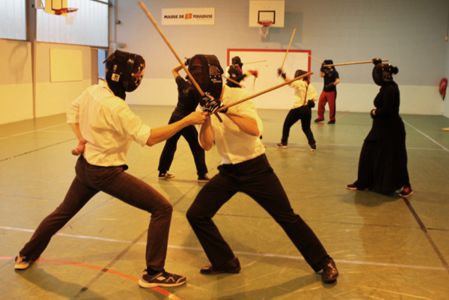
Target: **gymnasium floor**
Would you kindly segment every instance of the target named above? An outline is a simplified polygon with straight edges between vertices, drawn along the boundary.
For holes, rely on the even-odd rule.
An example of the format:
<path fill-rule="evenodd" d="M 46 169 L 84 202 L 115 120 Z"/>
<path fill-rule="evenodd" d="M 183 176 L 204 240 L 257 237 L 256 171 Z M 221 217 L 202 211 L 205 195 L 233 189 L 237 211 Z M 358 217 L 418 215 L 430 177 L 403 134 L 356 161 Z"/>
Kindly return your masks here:
<path fill-rule="evenodd" d="M 311 125 L 319 148 L 314 154 L 309 151 L 298 125 L 292 128 L 289 149 L 276 149 L 286 111 L 278 110 L 260 110 L 265 128 L 263 136 L 270 162 L 284 185 L 294 208 L 315 231 L 338 265 L 341 275 L 336 285 L 322 285 L 319 275 L 314 274 L 275 222 L 246 195 L 237 194 L 214 219 L 242 263 L 242 272 L 237 275 L 204 276 L 198 273 L 200 267 L 207 264 L 207 260 L 185 217 L 186 211 L 201 187 L 196 181 L 195 166 L 186 142 L 181 138 L 171 171 L 177 176 L 173 181 L 158 181 L 157 164 L 163 143 L 150 148 L 133 145 L 129 154 L 129 171 L 158 189 L 173 203 L 174 208 L 166 270 L 187 275 L 188 284 L 184 287 L 145 289 L 139 288 L 136 281 L 144 268 L 145 236 L 149 215 L 104 194 L 96 195 L 53 239 L 39 261 L 28 270 L 21 272 L 13 271 L 13 259 L 40 221 L 59 204 L 73 178 L 75 158 L 70 153 L 75 141 L 63 115 L 0 126 L 0 299 L 356 299 L 449 299 L 449 133 L 440 130 L 449 126 L 449 119 L 439 116 L 403 115 L 406 126 L 410 176 L 415 193 L 407 200 L 365 192 L 350 192 L 344 186 L 355 179 L 360 148 L 371 124 L 369 114 L 337 112 L 337 125 Z M 166 123 L 171 112 L 170 107 L 133 107 L 150 125 L 159 126 Z M 215 175 L 219 159 L 214 148 L 206 154 L 210 175 Z"/>

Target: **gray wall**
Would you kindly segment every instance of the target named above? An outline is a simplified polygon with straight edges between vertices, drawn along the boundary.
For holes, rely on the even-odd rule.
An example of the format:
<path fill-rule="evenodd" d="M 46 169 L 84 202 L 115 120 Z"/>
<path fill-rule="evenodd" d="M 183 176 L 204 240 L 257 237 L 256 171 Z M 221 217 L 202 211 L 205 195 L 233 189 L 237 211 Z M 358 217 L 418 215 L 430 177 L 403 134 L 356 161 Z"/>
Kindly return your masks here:
<path fill-rule="evenodd" d="M 207 26 L 160 26 L 179 54 L 183 58 L 200 52 L 217 54 L 222 64 L 226 64 L 226 48 L 268 48 L 273 49 L 286 48 L 293 28 L 297 28 L 294 49 L 312 49 L 312 71 L 317 73 L 322 59 L 331 58 L 336 62 L 364 60 L 374 57 L 388 58 L 391 63 L 398 66 L 400 71 L 396 79 L 400 85 L 437 87 L 439 80 L 449 73 L 449 62 L 448 43 L 444 39 L 448 29 L 449 0 L 412 1 L 408 0 L 378 0 L 374 1 L 362 0 L 286 0 L 285 28 L 271 28 L 268 41 L 262 42 L 257 29 L 248 27 L 249 0 L 229 0 L 223 1 L 199 0 L 167 1 L 146 0 L 145 2 L 159 23 L 161 8 L 190 7 L 214 7 L 216 15 L 215 25 Z M 128 45 L 127 50 L 141 53 L 147 58 L 149 65 L 145 78 L 171 78 L 171 69 L 178 63 L 137 4 L 138 0 L 118 0 L 118 17 L 122 23 L 117 28 L 117 40 Z M 371 66 L 359 65 L 338 68 L 343 83 L 362 84 L 371 84 Z M 443 113 L 441 103 L 435 100 L 434 104 Z"/>
<path fill-rule="evenodd" d="M 212 26 L 163 26 L 162 29 L 181 56 L 187 56 L 200 52 L 216 54 L 224 64 L 226 48 L 286 48 L 293 28 L 298 28 L 294 48 L 313 49 L 315 73 L 319 67 L 317 62 L 329 57 L 337 61 L 361 60 L 377 56 L 389 59 L 400 68 L 402 84 L 421 85 L 433 85 L 446 73 L 444 61 L 447 55 L 447 43 L 444 39 L 448 25 L 449 1 L 443 0 L 414 1 L 408 0 L 378 0 L 374 1 L 358 0 L 286 0 L 285 28 L 271 28 L 269 42 L 261 42 L 257 28 L 248 28 L 248 18 L 249 0 L 239 0 L 214 1 L 208 0 L 180 0 L 149 1 L 145 2 L 159 23 L 161 9 L 173 7 L 215 7 L 216 15 L 216 23 Z M 153 69 L 149 76 L 159 77 L 163 74 L 169 75 L 175 61 L 168 49 L 139 8 L 135 0 L 119 0 L 118 18 L 123 22 L 118 28 L 118 40 L 127 44 L 150 59 L 150 65 Z M 366 82 L 370 80 L 365 68 L 355 67 L 339 68 L 345 82 Z M 158 62 L 151 64 L 152 59 Z"/>

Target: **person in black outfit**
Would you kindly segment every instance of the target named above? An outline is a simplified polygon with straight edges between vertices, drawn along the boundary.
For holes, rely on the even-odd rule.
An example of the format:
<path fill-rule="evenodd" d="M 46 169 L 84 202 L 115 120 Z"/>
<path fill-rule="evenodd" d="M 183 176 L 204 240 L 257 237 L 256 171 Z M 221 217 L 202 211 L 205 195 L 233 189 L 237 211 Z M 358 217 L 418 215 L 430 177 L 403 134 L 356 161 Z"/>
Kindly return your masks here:
<path fill-rule="evenodd" d="M 197 171 L 198 179 L 199 182 L 205 182 L 209 180 L 207 174 L 208 170 L 205 161 L 205 151 L 201 147 L 198 141 L 198 133 L 196 127 L 192 125 L 186 127 L 167 140 L 160 157 L 158 169 L 160 179 L 169 179 L 174 177 L 174 175 L 168 172 L 173 160 L 179 138 L 182 136 L 186 139 L 192 152 Z M 177 105 L 169 120 L 169 124 L 178 121 L 197 109 L 200 98 L 195 94 L 198 93 L 193 85 L 190 81 L 183 78 L 178 74 L 182 67 L 181 65 L 173 69 L 172 73 L 176 81 L 178 89 L 178 100 Z"/>
<path fill-rule="evenodd" d="M 407 167 L 406 134 L 403 122 L 399 114 L 400 100 L 400 94 L 398 86 L 394 81 L 392 75 L 398 73 L 398 68 L 390 65 L 382 63 L 382 59 L 372 59 L 375 66 L 372 73 L 374 82 L 381 87 L 379 92 L 374 100 L 374 104 L 375 108 L 371 110 L 370 114 L 373 120 L 371 129 L 364 141 L 359 159 L 358 178 L 354 183 L 347 185 L 347 188 L 351 190 L 362 190 L 367 189 L 384 194 L 392 194 L 398 190 L 401 197 L 405 197 L 410 196 L 413 192 L 411 188 Z"/>
<path fill-rule="evenodd" d="M 324 85 L 319 99 L 318 104 L 317 118 L 315 119 L 315 123 L 318 123 L 324 121 L 325 104 L 328 103 L 329 107 L 329 119 L 328 124 L 335 124 L 336 120 L 335 116 L 336 114 L 336 102 L 337 92 L 336 85 L 340 83 L 339 75 L 334 66 L 326 66 L 333 64 L 333 60 L 329 59 L 324 60 L 320 69 L 320 77 L 322 77 Z"/>
<path fill-rule="evenodd" d="M 228 69 L 228 73 L 229 77 L 226 83 L 229 87 L 242 87 L 239 83 L 249 75 L 253 75 L 256 79 L 258 76 L 258 71 L 256 70 L 248 70 L 248 72 L 247 73 L 243 73 L 243 61 L 242 63 L 240 56 L 236 56 L 231 59 L 231 64 Z"/>

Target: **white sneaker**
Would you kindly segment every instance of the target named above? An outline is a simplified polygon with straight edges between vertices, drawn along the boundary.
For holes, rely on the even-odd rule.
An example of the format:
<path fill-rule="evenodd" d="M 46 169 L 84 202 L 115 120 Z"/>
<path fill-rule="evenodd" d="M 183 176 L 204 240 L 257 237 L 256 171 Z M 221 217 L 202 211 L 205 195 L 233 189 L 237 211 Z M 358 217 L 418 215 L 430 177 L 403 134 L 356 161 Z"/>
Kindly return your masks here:
<path fill-rule="evenodd" d="M 27 261 L 26 257 L 18 255 L 15 259 L 15 264 L 14 266 L 15 270 L 25 270 L 29 268 L 33 262 L 34 261 L 28 260 Z"/>

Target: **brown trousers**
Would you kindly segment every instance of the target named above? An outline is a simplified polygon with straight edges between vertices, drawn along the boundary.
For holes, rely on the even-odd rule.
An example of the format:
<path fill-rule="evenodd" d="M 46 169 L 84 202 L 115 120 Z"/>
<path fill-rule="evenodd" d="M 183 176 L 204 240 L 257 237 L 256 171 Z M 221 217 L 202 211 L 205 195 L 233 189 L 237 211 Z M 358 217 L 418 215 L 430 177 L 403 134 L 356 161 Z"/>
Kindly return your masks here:
<path fill-rule="evenodd" d="M 20 255 L 32 260 L 36 260 L 46 248 L 54 234 L 66 224 L 92 197 L 100 191 L 104 192 L 133 206 L 151 213 L 151 219 L 148 227 L 146 253 L 146 266 L 155 270 L 162 270 L 165 263 L 169 231 L 173 207 L 163 195 L 141 180 L 125 172 L 125 166 L 103 167 L 91 165 L 80 155 L 75 167 L 76 175 L 62 203 L 49 215 L 42 221 L 29 241 L 20 252 Z"/>

